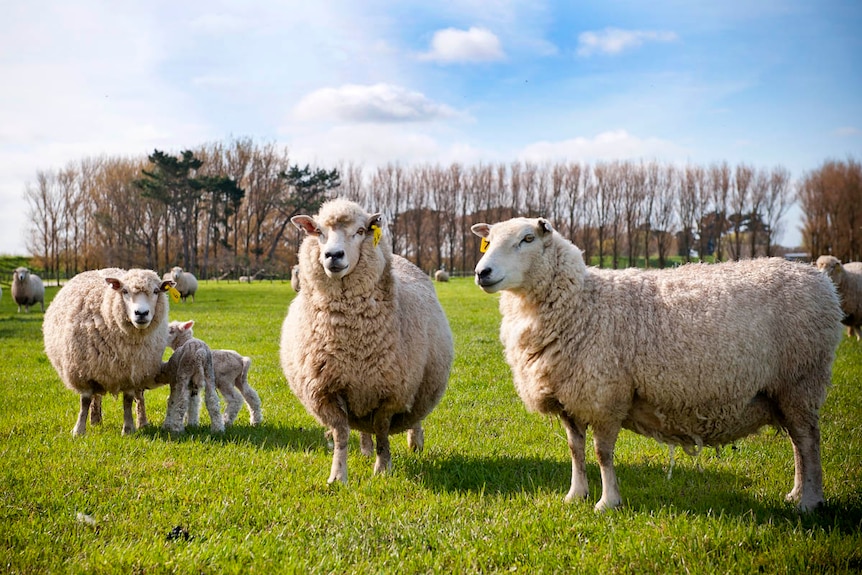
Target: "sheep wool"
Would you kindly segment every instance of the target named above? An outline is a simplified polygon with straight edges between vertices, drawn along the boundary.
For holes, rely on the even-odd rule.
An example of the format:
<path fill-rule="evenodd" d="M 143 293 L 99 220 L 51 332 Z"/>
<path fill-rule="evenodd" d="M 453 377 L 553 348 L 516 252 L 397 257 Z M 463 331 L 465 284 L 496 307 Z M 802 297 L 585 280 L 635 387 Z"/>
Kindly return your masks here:
<path fill-rule="evenodd" d="M 405 259 L 392 253 L 391 241 L 384 231 L 381 214 L 369 214 L 355 203 L 340 198 L 323 204 L 317 217 L 295 216 L 293 223 L 308 234 L 298 251 L 302 288 L 290 306 L 282 328 L 280 351 L 281 366 L 293 392 L 311 414 L 332 431 L 334 453 L 329 482 L 347 482 L 347 447 L 350 428 L 360 430 L 362 452 L 369 456 L 376 436 L 378 450 L 373 472 L 382 473 L 391 467 L 389 434 L 407 431 L 408 446 L 418 451 L 424 446 L 423 420 L 439 402 L 446 388 L 454 354 L 451 332 L 429 277 Z"/>
<path fill-rule="evenodd" d="M 13 271 L 13 278 L 11 289 L 12 298 L 17 304 L 17 310 L 20 314 L 23 305 L 25 313 L 29 311 L 30 307 L 39 302 L 42 311 L 45 312 L 44 301 L 44 285 L 41 278 L 37 275 L 33 274 L 25 267 L 19 267 Z"/>
<path fill-rule="evenodd" d="M 80 410 L 78 420 L 72 431 L 73 435 L 83 435 L 86 430 L 86 419 L 94 396 L 122 393 L 124 406 L 123 434 L 134 433 L 135 426 L 131 416 L 131 406 L 144 390 L 155 386 L 155 377 L 160 371 L 168 334 L 168 302 L 166 292 L 173 282 L 163 281 L 151 270 L 109 268 L 79 273 L 61 288 L 45 313 L 43 328 L 44 343 L 46 355 L 66 387 L 80 394 Z M 143 423 L 139 409 L 139 426 Z"/>
<path fill-rule="evenodd" d="M 835 256 L 823 255 L 818 258 L 815 265 L 819 270 L 828 275 L 836 287 L 841 301 L 841 306 L 844 316 L 842 323 L 847 326 L 847 334 L 849 338 L 855 335 L 857 341 L 862 339 L 862 262 L 850 262 L 843 265 Z"/>
<path fill-rule="evenodd" d="M 475 268 L 477 284 L 488 293 L 500 292 L 501 338 L 517 391 L 529 410 L 560 416 L 572 457 L 572 481 L 566 500 L 588 497 L 585 463 L 585 431 L 591 425 L 603 485 L 598 511 L 622 504 L 613 465 L 614 447 L 621 427 L 690 450 L 730 443 L 770 424 L 787 430 L 793 445 L 796 467 L 793 490 L 786 496 L 805 511 L 823 503 L 819 414 L 831 377 L 831 367 L 841 334 L 841 311 L 834 285 L 812 267 L 775 258 L 713 264 L 692 264 L 666 270 L 604 270 L 586 267 L 580 250 L 557 233 L 547 220 L 518 218 L 492 225 L 477 224 L 471 229 L 487 241 L 486 251 Z"/>

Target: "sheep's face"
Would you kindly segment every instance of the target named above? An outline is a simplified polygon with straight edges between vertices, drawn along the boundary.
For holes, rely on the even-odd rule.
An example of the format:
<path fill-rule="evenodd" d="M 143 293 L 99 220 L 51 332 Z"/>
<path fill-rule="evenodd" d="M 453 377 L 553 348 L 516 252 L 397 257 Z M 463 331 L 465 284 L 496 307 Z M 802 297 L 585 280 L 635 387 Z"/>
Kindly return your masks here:
<path fill-rule="evenodd" d="M 13 273 L 13 281 L 24 283 L 28 282 L 30 274 L 29 269 L 21 267 L 16 269 Z"/>
<path fill-rule="evenodd" d="M 168 280 L 163 281 L 153 272 L 144 274 L 137 273 L 133 275 L 127 274 L 122 278 L 106 278 L 106 282 L 113 290 L 121 295 L 127 319 L 136 329 L 145 329 L 149 327 L 155 317 L 158 301 L 161 294 L 175 284 Z"/>
<path fill-rule="evenodd" d="M 184 270 L 180 267 L 174 267 L 171 271 L 171 276 L 174 282 L 178 282 Z"/>
<path fill-rule="evenodd" d="M 190 320 L 185 322 L 173 321 L 169 323 L 168 340 L 168 346 L 175 350 L 182 345 L 193 338 L 193 330 L 194 320 Z"/>
<path fill-rule="evenodd" d="M 843 267 L 838 259 L 833 256 L 824 255 L 819 257 L 816 262 L 816 267 L 831 278 L 833 282 L 838 283 L 840 280 L 843 273 Z"/>
<path fill-rule="evenodd" d="M 523 288 L 534 259 L 544 251 L 545 240 L 549 239 L 553 231 L 549 222 L 541 218 L 537 219 L 516 218 L 492 225 L 482 223 L 472 226 L 473 233 L 482 238 L 484 254 L 477 264 L 475 270 L 475 283 L 487 293 L 493 293 L 503 290 L 518 290 Z"/>
<path fill-rule="evenodd" d="M 380 227 L 381 214 L 368 215 L 364 213 L 361 218 L 357 218 L 355 213 L 349 216 L 334 218 L 319 218 L 320 221 L 309 216 L 296 216 L 291 220 L 296 226 L 307 234 L 316 237 L 319 244 L 319 262 L 329 278 L 340 280 L 349 274 L 357 267 L 360 257 L 362 245 L 366 241 L 374 241 L 372 230 L 374 226 Z"/>

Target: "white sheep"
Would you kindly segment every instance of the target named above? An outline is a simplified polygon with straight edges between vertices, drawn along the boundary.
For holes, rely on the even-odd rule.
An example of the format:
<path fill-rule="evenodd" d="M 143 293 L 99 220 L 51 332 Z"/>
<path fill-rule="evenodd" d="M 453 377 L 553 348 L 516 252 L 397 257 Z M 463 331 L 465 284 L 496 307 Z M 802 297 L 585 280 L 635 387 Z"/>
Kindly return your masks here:
<path fill-rule="evenodd" d="M 370 434 L 377 436 L 375 475 L 391 468 L 389 434 L 407 431 L 408 446 L 417 452 L 424 447 L 423 420 L 439 402 L 446 388 L 454 354 L 451 332 L 429 277 L 405 259 L 392 253 L 391 240 L 383 231 L 381 214 L 369 214 L 354 202 L 338 199 L 325 203 L 317 216 L 295 216 L 291 222 L 307 234 L 298 254 L 303 287 L 290 306 L 282 328 L 280 352 L 281 365 L 291 388 L 307 410 L 332 431 L 334 451 L 329 482 L 347 482 L 347 447 L 350 428 L 360 430 L 363 453 L 369 456 L 374 444 Z"/>
<path fill-rule="evenodd" d="M 847 326 L 847 334 L 849 338 L 855 335 L 857 340 L 862 339 L 862 298 L 862 262 L 851 262 L 843 265 L 835 256 L 823 255 L 816 260 L 816 267 L 829 276 L 835 285 L 841 300 L 841 305 L 844 315 L 843 324 Z"/>
<path fill-rule="evenodd" d="M 233 350 L 218 349 L 211 350 L 216 389 L 222 394 L 226 403 L 225 411 L 222 419 L 225 426 L 229 426 L 233 424 L 245 400 L 250 414 L 250 424 L 254 426 L 260 424 L 263 420 L 260 397 L 248 382 L 248 374 L 251 364 L 251 359 L 240 354 Z M 170 326 L 169 345 L 173 348 L 183 345 L 194 338 L 193 332 L 194 320 L 183 322 L 171 322 Z"/>
<path fill-rule="evenodd" d="M 11 286 L 11 292 L 13 300 L 17 303 L 17 310 L 20 314 L 23 305 L 25 312 L 29 312 L 29 307 L 38 303 L 44 313 L 44 295 L 45 291 L 43 282 L 39 276 L 31 273 L 26 267 L 19 267 L 13 271 L 13 280 Z"/>
<path fill-rule="evenodd" d="M 92 424 L 101 420 L 100 395 L 123 393 L 124 413 L 123 435 L 136 431 L 130 408 L 137 399 L 142 399 L 143 390 L 156 386 L 154 379 L 160 370 L 168 334 L 168 302 L 166 292 L 174 282 L 161 280 L 155 272 L 149 270 L 108 268 L 80 273 L 70 280 L 59 291 L 45 314 L 43 325 L 45 353 L 66 387 L 80 394 L 80 412 L 72 434 L 78 436 L 85 434 L 87 417 L 91 404 L 95 403 Z M 138 425 L 147 425 L 143 405 L 138 401 Z"/>
<path fill-rule="evenodd" d="M 586 267 L 580 250 L 556 232 L 546 219 L 517 218 L 493 225 L 477 224 L 472 227 L 486 251 L 476 266 L 476 282 L 486 293 L 500 292 L 501 338 L 518 393 L 529 410 L 558 415 L 565 430 L 572 459 L 572 481 L 566 500 L 587 498 L 588 490 L 585 469 L 585 431 L 591 425 L 602 479 L 602 496 L 595 509 L 610 509 L 622 504 L 613 465 L 614 447 L 621 427 L 691 451 L 707 445 L 722 445 L 748 435 L 769 424 L 786 429 L 792 441 L 796 467 L 793 490 L 786 496 L 807 511 L 823 503 L 818 412 L 830 383 L 832 360 L 841 335 L 841 312 L 834 285 L 812 267 L 775 258 L 715 264 L 692 264 L 669 270 L 604 270 Z"/>
<path fill-rule="evenodd" d="M 294 265 L 291 269 L 290 284 L 294 291 L 298 293 L 301 288 L 301 282 L 299 272 L 299 265 Z"/>
<path fill-rule="evenodd" d="M 443 269 L 438 269 L 434 275 L 435 281 L 440 282 L 448 282 L 450 278 L 449 273 Z"/>
<path fill-rule="evenodd" d="M 191 296 L 193 303 L 195 300 L 195 295 L 198 288 L 198 279 L 190 272 L 184 271 L 182 267 L 176 266 L 169 272 L 164 275 L 164 279 L 169 279 L 174 282 L 176 290 L 178 291 L 183 302 L 187 301 L 187 297 Z"/>
<path fill-rule="evenodd" d="M 205 402 L 210 419 L 212 432 L 224 432 L 224 426 L 219 399 L 216 392 L 213 354 L 206 343 L 194 337 L 190 331 L 193 322 L 173 322 L 169 323 L 168 344 L 174 352 L 156 377 L 156 384 L 170 384 L 170 391 L 163 429 L 179 433 L 185 431 L 185 425 L 199 425 L 201 392 L 205 397 Z"/>

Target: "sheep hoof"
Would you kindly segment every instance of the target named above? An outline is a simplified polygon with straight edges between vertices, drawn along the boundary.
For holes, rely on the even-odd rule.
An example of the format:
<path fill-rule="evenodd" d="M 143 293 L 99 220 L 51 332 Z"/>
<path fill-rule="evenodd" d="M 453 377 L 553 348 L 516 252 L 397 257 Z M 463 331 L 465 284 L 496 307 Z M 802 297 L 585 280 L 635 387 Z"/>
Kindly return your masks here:
<path fill-rule="evenodd" d="M 371 457 L 375 452 L 373 439 L 370 433 L 360 433 L 360 450 L 362 455 L 366 457 Z"/>
<path fill-rule="evenodd" d="M 136 430 L 134 426 L 135 425 L 124 425 L 122 429 L 122 435 L 129 435 L 134 434 Z"/>
<path fill-rule="evenodd" d="M 71 435 L 74 437 L 80 437 L 85 435 L 86 429 L 84 428 L 80 429 L 78 428 L 80 427 L 76 426 L 71 430 Z"/>
<path fill-rule="evenodd" d="M 620 500 L 612 501 L 606 501 L 602 498 L 595 506 L 595 511 L 601 513 L 612 510 L 620 506 L 621 502 Z"/>
<path fill-rule="evenodd" d="M 378 457 L 375 462 L 374 469 L 374 474 L 377 475 L 383 474 L 391 470 L 391 459 L 385 459 Z"/>
<path fill-rule="evenodd" d="M 586 500 L 588 496 L 588 492 L 581 493 L 574 491 L 569 491 L 563 500 L 567 503 L 570 503 L 574 501 L 581 501 Z"/>
<path fill-rule="evenodd" d="M 408 447 L 414 452 L 421 453 L 424 448 L 424 430 L 421 426 L 408 430 L 407 435 L 407 439 Z"/>

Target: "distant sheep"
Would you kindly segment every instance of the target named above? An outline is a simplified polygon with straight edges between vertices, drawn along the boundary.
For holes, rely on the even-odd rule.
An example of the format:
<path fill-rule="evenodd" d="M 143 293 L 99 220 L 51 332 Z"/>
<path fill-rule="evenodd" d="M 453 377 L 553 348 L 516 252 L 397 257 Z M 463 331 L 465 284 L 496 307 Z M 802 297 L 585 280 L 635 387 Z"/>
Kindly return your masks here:
<path fill-rule="evenodd" d="M 450 278 L 449 274 L 445 270 L 441 269 L 436 271 L 434 277 L 436 282 L 448 282 Z"/>
<path fill-rule="evenodd" d="M 114 268 L 80 273 L 67 282 L 59 291 L 45 314 L 43 325 L 45 353 L 66 387 L 80 394 L 80 412 L 72 434 L 78 436 L 85 434 L 87 416 L 94 399 L 98 409 L 101 395 L 123 393 L 124 414 L 123 435 L 135 432 L 131 414 L 132 404 L 143 395 L 143 390 L 155 387 L 155 377 L 160 371 L 168 334 L 168 301 L 165 292 L 172 285 L 172 281 L 162 281 L 154 271 L 139 269 L 125 270 Z M 143 406 L 139 401 L 138 424 L 145 425 Z M 100 410 L 95 408 L 93 424 L 100 420 Z"/>
<path fill-rule="evenodd" d="M 175 284 L 176 291 L 178 291 L 183 302 L 187 301 L 187 299 L 190 295 L 194 303 L 195 299 L 195 295 L 198 288 L 198 279 L 190 272 L 184 271 L 182 267 L 177 266 L 172 268 L 170 272 L 164 275 L 164 279 L 171 279 Z"/>
<path fill-rule="evenodd" d="M 389 434 L 407 431 L 408 447 L 419 452 L 424 446 L 423 420 L 439 402 L 446 388 L 453 357 L 453 341 L 449 326 L 428 276 L 404 258 L 392 254 L 391 241 L 384 232 L 380 214 L 370 214 L 353 202 L 338 198 L 325 203 L 317 216 L 295 216 L 291 222 L 307 234 L 298 254 L 303 287 L 290 306 L 282 328 L 280 355 L 282 367 L 291 388 L 309 412 L 332 431 L 334 451 L 329 483 L 347 480 L 347 450 L 350 428 L 360 430 L 362 453 L 369 455 L 373 448 L 372 433 L 377 439 L 375 474 L 387 471 L 391 466 Z"/>
<path fill-rule="evenodd" d="M 11 292 L 13 300 L 17 303 L 18 307 L 17 311 L 20 313 L 23 305 L 25 312 L 29 312 L 29 307 L 38 303 L 44 313 L 44 286 L 41 279 L 38 275 L 32 274 L 26 267 L 19 267 L 13 271 L 13 279 L 11 287 Z"/>
<path fill-rule="evenodd" d="M 862 262 L 851 262 L 843 265 L 835 256 L 823 255 L 818 258 L 816 262 L 817 268 L 829 276 L 835 285 L 839 295 L 844 316 L 842 323 L 847 326 L 847 337 L 855 336 L 857 340 L 862 339 L 862 302 Z"/>
<path fill-rule="evenodd" d="M 211 350 L 215 381 L 215 387 L 224 397 L 226 404 L 223 420 L 225 427 L 233 424 L 241 408 L 244 400 L 249 410 L 250 416 L 250 424 L 254 426 L 262 423 L 261 401 L 257 392 L 248 384 L 248 374 L 252 359 L 241 355 L 237 351 L 220 349 L 221 350 Z M 170 326 L 169 345 L 177 348 L 194 339 L 193 330 L 194 320 L 185 322 L 172 322 Z"/>
<path fill-rule="evenodd" d="M 205 396 L 205 402 L 210 419 L 212 432 L 223 432 L 224 428 L 219 399 L 216 391 L 213 355 L 208 345 L 202 341 L 193 337 L 189 331 L 193 322 L 171 322 L 169 326 L 168 345 L 175 351 L 156 376 L 156 383 L 170 385 L 170 394 L 163 428 L 169 431 L 179 433 L 185 431 L 185 425 L 199 425 L 201 393 Z"/>
<path fill-rule="evenodd" d="M 572 459 L 572 481 L 566 500 L 588 497 L 585 457 L 585 429 L 591 425 L 602 479 L 602 496 L 595 509 L 604 510 L 622 504 L 613 464 L 614 445 L 622 428 L 691 450 L 730 443 L 770 424 L 787 430 L 793 445 L 796 467 L 794 487 L 787 497 L 805 511 L 823 504 L 819 414 L 831 377 L 831 366 L 840 336 L 841 310 L 833 283 L 812 267 L 775 258 L 713 264 L 692 264 L 669 270 L 605 270 L 586 267 L 580 250 L 555 231 L 546 219 L 517 218 L 493 225 L 476 224 L 471 229 L 483 239 L 484 255 L 475 267 L 476 282 L 486 293 L 500 292 L 501 338 L 518 393 L 529 410 L 558 415 L 565 430 Z"/>
<path fill-rule="evenodd" d="M 300 290 L 301 286 L 299 271 L 299 265 L 294 265 L 291 270 L 290 285 L 297 294 Z"/>

